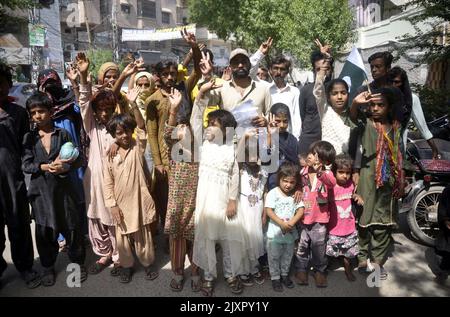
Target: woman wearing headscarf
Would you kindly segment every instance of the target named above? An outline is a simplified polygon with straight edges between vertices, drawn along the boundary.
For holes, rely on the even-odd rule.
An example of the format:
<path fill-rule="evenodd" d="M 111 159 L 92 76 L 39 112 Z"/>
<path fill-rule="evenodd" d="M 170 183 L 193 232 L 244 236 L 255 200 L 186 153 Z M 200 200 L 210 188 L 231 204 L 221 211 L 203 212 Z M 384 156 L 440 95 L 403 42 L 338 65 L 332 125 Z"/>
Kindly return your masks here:
<path fill-rule="evenodd" d="M 130 84 L 128 90 L 132 89 L 137 86 L 141 88 L 141 91 L 136 99 L 136 103 L 143 117 L 145 122 L 147 122 L 146 115 L 146 106 L 145 102 L 147 98 L 151 96 L 156 90 L 155 85 L 152 74 L 145 71 L 141 71 L 130 77 Z M 144 155 L 146 162 L 149 173 L 153 171 L 153 161 L 151 153 L 151 149 L 148 141 Z"/>
<path fill-rule="evenodd" d="M 107 62 L 102 64 L 97 74 L 97 85 L 93 86 L 93 94 L 102 89 L 109 89 L 113 90 L 115 94 L 118 99 L 118 105 L 115 112 L 118 113 L 122 113 L 127 112 L 128 106 L 128 102 L 125 95 L 121 91 L 121 85 L 122 84 L 118 85 L 118 81 L 120 78 L 121 73 L 118 65 L 112 62 Z"/>

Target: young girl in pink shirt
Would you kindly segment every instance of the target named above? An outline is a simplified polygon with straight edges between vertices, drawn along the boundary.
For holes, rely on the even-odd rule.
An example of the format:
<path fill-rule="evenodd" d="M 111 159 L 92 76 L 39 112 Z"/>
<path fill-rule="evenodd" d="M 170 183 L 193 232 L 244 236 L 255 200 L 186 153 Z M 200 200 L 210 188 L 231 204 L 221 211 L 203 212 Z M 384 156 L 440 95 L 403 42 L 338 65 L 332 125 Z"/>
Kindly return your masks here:
<path fill-rule="evenodd" d="M 336 153 L 334 148 L 329 142 L 323 141 L 317 141 L 311 145 L 307 160 L 307 166 L 303 168 L 301 172 L 303 192 L 303 201 L 305 206 L 304 217 L 301 221 L 300 226 L 300 239 L 297 249 L 295 267 L 296 265 L 296 280 L 299 285 L 308 285 L 308 275 L 311 265 L 315 271 L 314 276 L 317 287 L 327 287 L 327 281 L 325 273 L 327 267 L 326 246 L 327 226 L 330 216 L 328 194 L 337 183 L 331 171 L 331 167 L 334 162 Z"/>
<path fill-rule="evenodd" d="M 351 259 L 355 258 L 359 251 L 357 233 L 355 225 L 355 218 L 352 211 L 352 199 L 354 199 L 359 206 L 363 204 L 362 198 L 358 195 L 354 194 L 355 186 L 351 178 L 352 172 L 352 167 L 353 163 L 349 155 L 345 154 L 341 154 L 336 157 L 333 169 L 336 181 L 336 186 L 328 193 L 329 203 L 330 219 L 328 225 L 329 233 L 326 250 L 326 254 L 331 257 L 340 258 L 343 260 L 346 277 L 350 281 L 355 281 L 356 279 L 352 272 Z"/>

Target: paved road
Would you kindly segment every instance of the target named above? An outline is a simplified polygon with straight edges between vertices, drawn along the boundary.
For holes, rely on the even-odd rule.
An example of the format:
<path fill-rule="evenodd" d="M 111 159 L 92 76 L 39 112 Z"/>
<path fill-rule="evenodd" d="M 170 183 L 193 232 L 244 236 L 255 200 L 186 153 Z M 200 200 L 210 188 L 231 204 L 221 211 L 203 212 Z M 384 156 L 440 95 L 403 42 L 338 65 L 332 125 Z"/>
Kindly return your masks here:
<path fill-rule="evenodd" d="M 375 297 L 386 296 L 450 296 L 450 278 L 443 286 L 436 283 L 431 268 L 436 267 L 433 250 L 410 240 L 400 233 L 396 233 L 394 237 L 395 241 L 395 250 L 386 265 L 389 274 L 389 278 L 381 283 L 380 287 L 368 288 L 365 277 L 355 272 L 357 282 L 348 282 L 341 267 L 330 270 L 328 279 L 329 285 L 327 289 L 319 289 L 315 287 L 313 279 L 310 277 L 310 285 L 305 287 L 297 286 L 282 293 L 277 293 L 272 290 L 269 280 L 263 284 L 245 288 L 243 296 L 257 297 L 280 296 L 363 296 Z M 111 276 L 108 269 L 95 276 L 90 275 L 87 281 L 81 284 L 81 288 L 70 288 L 66 286 L 66 267 L 68 263 L 67 255 L 62 252 L 58 258 L 56 268 L 58 273 L 56 284 L 52 287 L 39 287 L 33 290 L 27 290 L 11 262 L 8 244 L 4 255 L 9 265 L 2 278 L 3 287 L 0 291 L 0 296 L 81 296 L 128 296 L 132 297 L 145 296 L 174 296 L 191 297 L 202 296 L 200 293 L 191 293 L 189 279 L 183 291 L 178 293 L 172 292 L 168 287 L 171 276 L 169 256 L 159 247 L 156 252 L 157 258 L 156 264 L 160 269 L 160 275 L 155 281 L 145 281 L 142 267 L 137 268 L 131 283 L 125 285 L 120 283 L 118 279 Z M 215 296 L 231 296 L 227 286 L 223 279 L 218 279 Z M 92 263 L 95 257 L 89 252 L 86 263 Z M 41 268 L 35 250 L 37 270 Z"/>

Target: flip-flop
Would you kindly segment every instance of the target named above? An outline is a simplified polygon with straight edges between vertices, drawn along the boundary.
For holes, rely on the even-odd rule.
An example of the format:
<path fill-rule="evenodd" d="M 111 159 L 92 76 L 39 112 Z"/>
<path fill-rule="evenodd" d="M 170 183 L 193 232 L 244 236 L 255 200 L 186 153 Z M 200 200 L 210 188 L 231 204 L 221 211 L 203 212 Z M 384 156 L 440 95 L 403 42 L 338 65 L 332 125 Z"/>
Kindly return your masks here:
<path fill-rule="evenodd" d="M 35 271 L 33 270 L 29 270 L 21 273 L 22 277 L 25 282 L 28 289 L 33 289 L 41 285 L 41 278 L 39 274 Z"/>
<path fill-rule="evenodd" d="M 88 277 L 88 273 L 86 268 L 85 265 L 80 265 L 80 282 L 82 282 L 86 281 Z"/>
<path fill-rule="evenodd" d="M 132 279 L 132 272 L 133 274 L 132 268 L 121 268 L 121 271 L 119 281 L 122 283 L 129 283 Z"/>
<path fill-rule="evenodd" d="M 112 261 L 110 259 L 105 263 L 101 263 L 99 260 L 95 262 L 92 266 L 89 267 L 88 273 L 94 275 L 95 275 L 101 272 L 110 265 Z"/>
<path fill-rule="evenodd" d="M 191 276 L 191 288 L 192 292 L 199 292 L 201 289 L 201 280 L 199 275 L 195 276 Z"/>
<path fill-rule="evenodd" d="M 115 266 L 111 269 L 110 273 L 112 277 L 113 276 L 116 277 L 120 275 L 121 267 L 118 265 L 114 265 Z"/>
<path fill-rule="evenodd" d="M 157 271 L 153 271 L 150 267 L 145 269 L 145 279 L 148 280 L 152 280 L 156 279 L 159 275 L 159 272 Z"/>
<path fill-rule="evenodd" d="M 175 275 L 171 280 L 170 285 L 169 285 L 172 291 L 177 292 L 179 292 L 183 290 L 184 282 L 184 276 L 182 275 Z"/>
<path fill-rule="evenodd" d="M 55 284 L 56 280 L 55 271 L 52 269 L 44 269 L 43 274 L 42 272 L 41 282 L 42 286 L 47 287 L 53 286 Z"/>

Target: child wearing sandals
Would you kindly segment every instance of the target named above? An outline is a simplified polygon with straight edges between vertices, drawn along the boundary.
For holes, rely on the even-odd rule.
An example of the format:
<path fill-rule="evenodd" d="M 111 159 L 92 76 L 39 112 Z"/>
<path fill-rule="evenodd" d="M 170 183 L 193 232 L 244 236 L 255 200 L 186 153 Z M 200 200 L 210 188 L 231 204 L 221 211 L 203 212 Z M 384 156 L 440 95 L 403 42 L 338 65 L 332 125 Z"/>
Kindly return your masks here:
<path fill-rule="evenodd" d="M 245 162 L 240 164 L 240 189 L 238 203 L 238 216 L 242 221 L 242 225 L 248 238 L 248 243 L 244 257 L 245 265 L 245 273 L 239 276 L 241 283 L 245 286 L 253 286 L 255 282 L 260 285 L 264 283 L 265 279 L 259 268 L 259 263 L 258 259 L 265 254 L 264 239 L 264 234 L 263 230 L 266 224 L 266 216 L 264 212 L 264 198 L 267 193 L 267 184 L 268 174 L 266 166 L 258 163 L 258 157 L 257 153 L 259 144 L 254 142 L 255 147 L 250 143 L 245 144 L 246 141 L 249 142 L 250 138 L 257 136 L 257 132 L 251 130 L 245 134 L 245 137 L 241 139 L 239 149 L 245 153 Z"/>
<path fill-rule="evenodd" d="M 169 118 L 165 125 L 164 136 L 165 141 L 168 147 L 170 161 L 169 166 L 169 186 L 168 201 L 164 233 L 169 236 L 171 267 L 173 275 L 169 285 L 171 290 L 175 292 L 179 292 L 183 290 L 185 277 L 184 274 L 186 255 L 191 263 L 191 289 L 194 293 L 200 291 L 201 284 L 198 267 L 192 262 L 194 235 L 194 213 L 197 188 L 199 164 L 194 160 L 192 148 L 194 139 L 188 116 L 181 111 L 182 100 L 183 96 L 177 89 L 173 88 L 169 97 L 170 104 Z"/>
<path fill-rule="evenodd" d="M 358 239 L 355 224 L 355 218 L 352 211 L 352 198 L 359 205 L 363 204 L 362 198 L 358 195 L 354 194 L 355 188 L 352 178 L 352 168 L 353 162 L 349 155 L 345 154 L 341 154 L 336 157 L 333 168 L 336 181 L 336 185 L 329 193 L 329 200 L 330 220 L 328 226 L 329 233 L 326 250 L 326 254 L 331 257 L 341 258 L 343 262 L 346 276 L 349 281 L 355 281 L 356 279 L 352 272 L 351 261 L 358 255 Z"/>
<path fill-rule="evenodd" d="M 242 294 L 243 287 L 236 275 L 243 273 L 243 263 L 246 238 L 241 224 L 236 216 L 236 202 L 239 191 L 239 170 L 235 150 L 235 145 L 233 141 L 234 131 L 237 125 L 236 121 L 231 113 L 225 110 L 216 110 L 208 114 L 208 127 L 205 132 L 205 140 L 200 151 L 200 162 L 195 214 L 195 233 L 193 257 L 194 263 L 204 270 L 204 282 L 201 290 L 205 296 L 212 296 L 214 284 L 214 280 L 217 276 L 216 263 L 217 265 L 215 244 L 220 243 L 223 255 L 223 266 L 224 276 L 233 294 Z"/>
<path fill-rule="evenodd" d="M 138 87 L 128 92 L 127 97 L 132 107 L 133 118 L 127 114 L 115 114 L 107 124 L 108 130 L 115 139 L 115 143 L 118 147 L 117 151 L 106 163 L 104 169 L 104 197 L 106 207 L 110 208 L 115 225 L 117 246 L 120 260 L 120 282 L 127 283 L 131 281 L 134 263 L 133 249 L 140 262 L 145 268 L 145 279 L 153 281 L 159 274 L 151 268 L 154 261 L 154 247 L 150 227 L 155 220 L 155 206 L 146 181 L 144 152 L 146 147 L 145 123 L 135 101 L 140 89 Z M 131 137 L 136 128 L 136 141 Z"/>
<path fill-rule="evenodd" d="M 303 202 L 296 204 L 293 197 L 299 178 L 299 169 L 297 165 L 287 161 L 280 166 L 278 172 L 278 186 L 271 190 L 267 195 L 265 204 L 267 216 L 270 218 L 267 234 L 267 249 L 272 286 L 275 291 L 279 292 L 283 291 L 283 285 L 288 288 L 292 288 L 295 286 L 289 276 L 290 267 L 294 253 L 295 242 L 298 238 L 298 232 L 296 228 L 297 222 L 303 217 L 304 211 L 304 207 Z"/>

